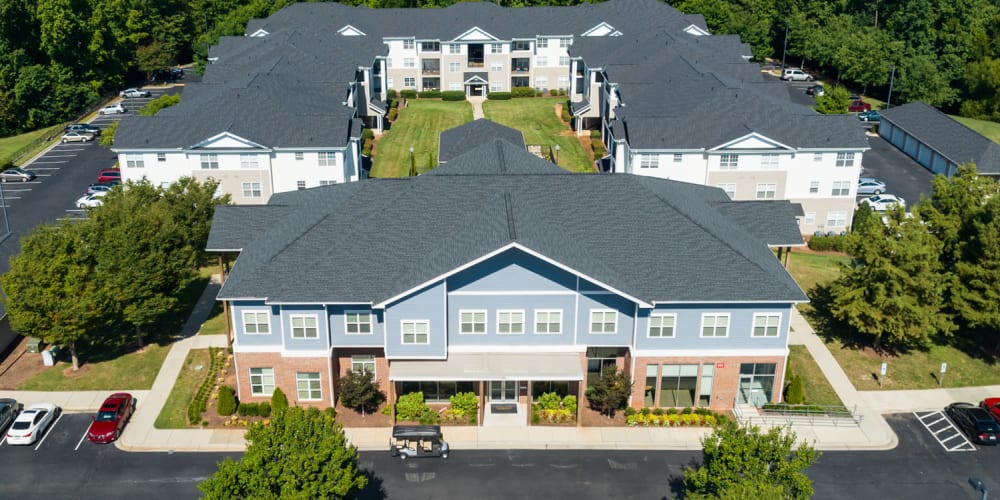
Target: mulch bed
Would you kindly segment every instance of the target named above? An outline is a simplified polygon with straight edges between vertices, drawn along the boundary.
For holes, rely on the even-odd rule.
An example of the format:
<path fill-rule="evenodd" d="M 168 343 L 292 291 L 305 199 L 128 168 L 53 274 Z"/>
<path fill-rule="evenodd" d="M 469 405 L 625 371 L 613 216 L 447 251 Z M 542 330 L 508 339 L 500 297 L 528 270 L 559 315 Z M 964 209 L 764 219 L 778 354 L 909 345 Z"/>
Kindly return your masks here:
<path fill-rule="evenodd" d="M 627 424 L 624 411 L 615 412 L 614 417 L 610 418 L 588 407 L 583 407 L 581 422 L 583 427 L 625 427 Z"/>
<path fill-rule="evenodd" d="M 0 361 L 0 389 L 7 390 L 16 390 L 21 384 L 51 367 L 44 366 L 41 353 L 25 353 L 28 341 L 28 337 L 22 337 L 19 341 L 15 342 Z M 81 370 L 87 366 L 82 365 Z"/>
<path fill-rule="evenodd" d="M 345 408 L 338 402 L 335 408 L 337 421 L 342 425 L 349 428 L 370 427 L 392 427 L 392 420 L 390 416 L 382 414 L 381 410 L 384 406 L 380 407 L 378 411 L 364 415 L 352 409 Z"/>

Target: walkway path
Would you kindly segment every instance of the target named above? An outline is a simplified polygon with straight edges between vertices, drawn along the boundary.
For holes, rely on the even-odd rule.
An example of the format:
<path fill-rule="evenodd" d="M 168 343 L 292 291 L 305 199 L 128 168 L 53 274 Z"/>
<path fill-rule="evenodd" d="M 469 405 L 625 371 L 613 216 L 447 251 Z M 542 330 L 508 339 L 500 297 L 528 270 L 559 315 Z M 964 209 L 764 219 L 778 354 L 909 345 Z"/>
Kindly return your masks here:
<path fill-rule="evenodd" d="M 484 118 L 484 114 L 482 106 L 483 102 L 485 101 L 485 97 L 479 96 L 472 96 L 467 98 L 473 107 L 473 120 Z"/>

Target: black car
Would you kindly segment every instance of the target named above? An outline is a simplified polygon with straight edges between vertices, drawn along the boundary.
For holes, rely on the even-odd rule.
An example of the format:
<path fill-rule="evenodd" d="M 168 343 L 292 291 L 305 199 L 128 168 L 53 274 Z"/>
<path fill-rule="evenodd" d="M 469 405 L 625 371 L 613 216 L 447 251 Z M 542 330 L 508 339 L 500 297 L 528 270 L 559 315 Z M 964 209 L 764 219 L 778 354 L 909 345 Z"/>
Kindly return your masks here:
<path fill-rule="evenodd" d="M 101 136 L 102 129 L 96 126 L 89 124 L 82 124 L 78 123 L 76 124 L 71 124 L 66 127 L 66 132 L 72 131 L 79 132 L 83 133 L 83 132 L 92 134 L 95 136 Z"/>
<path fill-rule="evenodd" d="M 994 445 L 998 443 L 998 435 L 1000 435 L 1000 426 L 987 411 L 971 403 L 963 402 L 958 402 L 946 406 L 946 412 L 953 422 L 974 442 L 985 445 Z"/>
<path fill-rule="evenodd" d="M 6 430 L 7 426 L 16 418 L 23 406 L 14 399 L 2 398 L 0 401 L 0 433 Z"/>

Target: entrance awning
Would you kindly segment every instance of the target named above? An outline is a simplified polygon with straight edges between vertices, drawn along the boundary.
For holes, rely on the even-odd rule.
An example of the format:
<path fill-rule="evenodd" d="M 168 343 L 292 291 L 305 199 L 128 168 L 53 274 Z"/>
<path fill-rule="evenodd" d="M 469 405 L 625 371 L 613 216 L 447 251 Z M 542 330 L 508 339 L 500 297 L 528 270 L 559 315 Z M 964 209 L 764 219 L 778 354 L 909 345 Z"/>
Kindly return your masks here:
<path fill-rule="evenodd" d="M 526 353 L 520 354 L 474 353 L 450 354 L 447 360 L 429 360 L 425 361 L 411 360 L 390 361 L 389 372 L 389 379 L 395 381 L 467 381 L 490 380 L 528 380 L 581 381 L 584 377 L 580 353 Z"/>

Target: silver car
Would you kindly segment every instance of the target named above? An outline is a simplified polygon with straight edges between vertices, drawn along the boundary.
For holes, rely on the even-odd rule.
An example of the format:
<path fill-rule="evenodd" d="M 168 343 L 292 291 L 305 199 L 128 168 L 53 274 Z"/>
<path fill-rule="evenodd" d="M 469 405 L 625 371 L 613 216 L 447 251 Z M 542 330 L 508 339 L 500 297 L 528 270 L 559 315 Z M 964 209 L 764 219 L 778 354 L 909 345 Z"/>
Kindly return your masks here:
<path fill-rule="evenodd" d="M 0 172 L 0 182 L 16 181 L 23 182 L 27 182 L 36 178 L 36 174 L 32 171 L 19 168 L 11 168 Z"/>
<path fill-rule="evenodd" d="M 61 139 L 63 143 L 74 142 L 88 142 L 94 139 L 94 135 L 86 132 L 71 131 L 64 134 Z"/>
<path fill-rule="evenodd" d="M 877 195 L 885 192 L 886 186 L 884 182 L 875 178 L 863 177 L 859 179 L 858 185 L 857 194 L 872 194 Z"/>
<path fill-rule="evenodd" d="M 20 412 L 23 406 L 14 399 L 6 398 L 2 398 L 0 401 L 0 433 L 2 433 L 14 420 Z"/>

